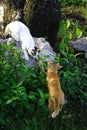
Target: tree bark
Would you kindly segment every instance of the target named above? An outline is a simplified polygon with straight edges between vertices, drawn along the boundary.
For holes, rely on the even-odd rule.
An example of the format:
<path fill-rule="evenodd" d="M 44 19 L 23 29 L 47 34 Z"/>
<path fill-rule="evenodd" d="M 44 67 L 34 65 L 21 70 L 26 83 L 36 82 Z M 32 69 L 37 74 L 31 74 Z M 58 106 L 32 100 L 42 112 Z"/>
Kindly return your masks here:
<path fill-rule="evenodd" d="M 27 24 L 33 37 L 43 37 L 47 38 L 47 40 L 52 44 L 50 45 L 54 45 L 57 38 L 57 36 L 59 28 L 59 23 L 61 19 L 61 10 L 59 5 L 58 0 L 3 0 L 4 5 L 5 9 L 5 15 L 4 20 L 6 25 L 7 24 L 13 20 L 19 20 L 25 23 L 25 21 L 26 19 L 26 24 Z M 25 13 L 25 16 L 24 15 Z M 25 20 L 24 19 L 25 17 Z"/>
<path fill-rule="evenodd" d="M 16 19 L 21 21 L 24 22 L 24 7 L 26 0 L 3 0 L 4 8 L 5 13 L 4 14 L 4 18 L 5 24 L 7 24 L 13 20 L 17 20 Z"/>
<path fill-rule="evenodd" d="M 26 20 L 27 25 L 28 25 L 32 35 L 35 37 L 46 37 L 47 39 L 51 44 L 52 45 L 54 45 L 56 40 L 59 28 L 59 23 L 61 19 L 61 10 L 59 5 L 58 0 L 27 0 L 26 4 L 25 13 L 26 14 L 25 17 L 27 17 Z"/>

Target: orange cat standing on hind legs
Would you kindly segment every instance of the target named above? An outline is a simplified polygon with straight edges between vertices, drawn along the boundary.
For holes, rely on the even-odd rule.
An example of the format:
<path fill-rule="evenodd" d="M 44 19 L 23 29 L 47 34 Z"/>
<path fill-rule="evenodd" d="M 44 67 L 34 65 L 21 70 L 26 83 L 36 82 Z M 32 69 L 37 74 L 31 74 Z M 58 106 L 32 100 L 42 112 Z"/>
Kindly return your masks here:
<path fill-rule="evenodd" d="M 58 115 L 61 110 L 64 103 L 64 94 L 61 88 L 59 78 L 57 74 L 57 70 L 58 70 L 64 66 L 57 65 L 59 64 L 55 64 L 52 62 L 48 62 L 48 70 L 46 74 L 47 74 L 47 77 L 46 78 L 49 92 L 50 96 L 48 105 L 51 113 L 52 118 L 54 118 Z"/>

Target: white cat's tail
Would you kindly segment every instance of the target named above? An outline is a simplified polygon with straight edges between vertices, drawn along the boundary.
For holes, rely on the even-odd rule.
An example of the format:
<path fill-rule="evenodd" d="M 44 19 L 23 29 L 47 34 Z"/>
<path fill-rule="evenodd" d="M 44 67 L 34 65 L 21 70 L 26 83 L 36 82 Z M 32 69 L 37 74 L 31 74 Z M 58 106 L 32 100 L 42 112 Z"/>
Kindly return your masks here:
<path fill-rule="evenodd" d="M 7 39 L 9 36 L 10 35 L 10 31 L 9 24 L 8 24 L 5 29 L 5 31 L 3 35 L 3 39 Z"/>
<path fill-rule="evenodd" d="M 9 34 L 10 30 L 9 24 L 8 24 L 5 29 L 5 34 Z"/>

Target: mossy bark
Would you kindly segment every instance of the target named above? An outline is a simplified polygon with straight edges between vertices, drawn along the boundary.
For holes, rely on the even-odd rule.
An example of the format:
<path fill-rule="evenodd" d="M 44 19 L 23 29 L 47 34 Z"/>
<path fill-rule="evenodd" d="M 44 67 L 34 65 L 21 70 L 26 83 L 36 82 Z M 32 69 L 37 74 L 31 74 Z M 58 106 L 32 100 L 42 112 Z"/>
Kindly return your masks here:
<path fill-rule="evenodd" d="M 24 9 L 23 11 L 26 0 L 3 0 L 4 10 L 5 11 L 4 14 L 4 18 L 5 24 L 9 23 L 10 21 L 14 20 L 14 19 L 17 14 L 17 12 L 20 12 L 20 14 L 22 18 L 21 19 L 24 20 L 23 16 L 24 18 Z M 21 21 L 22 20 L 20 20 L 20 21 Z"/>

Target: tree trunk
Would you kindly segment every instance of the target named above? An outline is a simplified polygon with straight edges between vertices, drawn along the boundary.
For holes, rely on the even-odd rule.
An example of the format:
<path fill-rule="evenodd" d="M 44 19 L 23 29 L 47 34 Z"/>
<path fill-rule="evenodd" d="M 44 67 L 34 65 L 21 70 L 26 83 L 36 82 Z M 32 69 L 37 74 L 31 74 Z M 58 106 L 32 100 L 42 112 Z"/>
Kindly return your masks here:
<path fill-rule="evenodd" d="M 33 37 L 43 37 L 47 38 L 47 40 L 52 44 L 50 45 L 54 45 L 57 38 L 57 36 L 59 28 L 59 23 L 61 19 L 61 11 L 59 5 L 58 0 L 3 0 L 4 5 L 5 9 L 5 15 L 4 19 L 5 23 L 6 24 L 13 20 L 19 20 L 23 22 L 24 22 L 24 17 L 26 21 L 26 23 L 28 26 Z M 25 12 L 25 17 L 24 15 Z M 25 3 L 26 1 L 26 5 Z"/>
<path fill-rule="evenodd" d="M 56 41 L 59 28 L 59 24 L 61 17 L 61 11 L 59 5 L 58 0 L 27 0 L 25 6 L 26 4 L 25 13 L 25 17 L 27 25 L 28 25 L 32 35 L 35 37 L 46 37 L 47 39 L 51 44 L 52 45 L 54 45 L 55 41 Z"/>
<path fill-rule="evenodd" d="M 24 7 L 26 0 L 3 0 L 4 8 L 4 18 L 5 24 L 7 24 L 13 20 L 17 20 L 16 19 L 21 21 L 24 22 Z"/>

